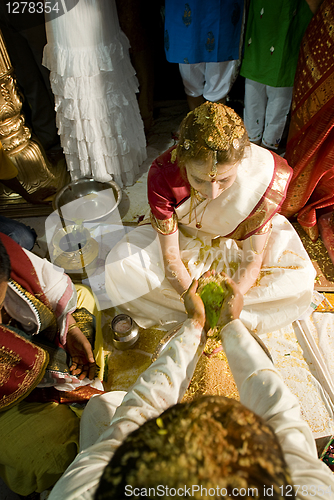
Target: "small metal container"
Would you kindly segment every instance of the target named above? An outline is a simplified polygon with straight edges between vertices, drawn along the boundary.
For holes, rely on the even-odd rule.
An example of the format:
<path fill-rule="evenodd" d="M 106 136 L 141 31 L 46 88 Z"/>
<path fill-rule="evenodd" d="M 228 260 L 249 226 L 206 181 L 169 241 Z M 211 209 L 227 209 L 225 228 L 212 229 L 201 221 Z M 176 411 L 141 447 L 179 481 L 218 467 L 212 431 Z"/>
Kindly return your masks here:
<path fill-rule="evenodd" d="M 139 338 L 139 329 L 137 324 L 131 317 L 126 314 L 119 314 L 113 318 L 111 323 L 112 337 L 112 343 L 116 348 L 121 350 L 125 350 L 131 347 L 136 343 Z"/>

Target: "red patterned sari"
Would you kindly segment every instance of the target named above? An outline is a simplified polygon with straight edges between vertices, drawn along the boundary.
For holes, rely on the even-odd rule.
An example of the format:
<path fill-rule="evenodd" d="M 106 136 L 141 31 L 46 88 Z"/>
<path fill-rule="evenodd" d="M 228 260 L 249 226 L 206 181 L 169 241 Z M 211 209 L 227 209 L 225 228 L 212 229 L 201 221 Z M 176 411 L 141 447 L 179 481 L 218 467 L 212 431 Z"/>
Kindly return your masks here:
<path fill-rule="evenodd" d="M 316 240 L 318 236 L 317 217 L 316 210 L 334 206 L 334 3 L 330 0 L 325 0 L 307 28 L 301 46 L 298 65 L 295 78 L 291 121 L 285 158 L 293 169 L 293 175 L 281 213 L 288 217 L 298 213 L 297 219 L 312 239 Z"/>

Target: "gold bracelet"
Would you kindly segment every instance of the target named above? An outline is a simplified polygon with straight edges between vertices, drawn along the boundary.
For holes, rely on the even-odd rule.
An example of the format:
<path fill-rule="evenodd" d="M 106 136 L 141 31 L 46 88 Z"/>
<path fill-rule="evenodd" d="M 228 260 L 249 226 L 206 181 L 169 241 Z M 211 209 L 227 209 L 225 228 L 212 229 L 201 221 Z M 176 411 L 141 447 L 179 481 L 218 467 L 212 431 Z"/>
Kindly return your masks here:
<path fill-rule="evenodd" d="M 67 332 L 69 332 L 73 329 L 79 326 L 78 325 L 76 322 L 73 323 L 68 326 L 68 328 Z"/>
<path fill-rule="evenodd" d="M 179 298 L 182 303 L 184 303 L 184 301 L 183 297 L 188 290 L 187 289 L 185 290 L 181 293 Z"/>
<path fill-rule="evenodd" d="M 252 236 L 250 236 L 250 243 L 251 251 L 257 255 L 263 254 L 261 253 L 263 252 L 264 248 L 260 251 L 262 252 L 257 252 L 254 248 L 252 242 Z"/>
<path fill-rule="evenodd" d="M 269 233 L 265 243 L 261 251 L 262 252 L 257 252 L 254 248 L 252 242 L 252 236 L 250 236 L 250 241 L 251 251 L 252 251 L 257 255 L 259 255 L 263 253 L 267 246 L 272 229 L 272 225 L 267 232 L 268 233 L 262 233 L 265 234 Z"/>

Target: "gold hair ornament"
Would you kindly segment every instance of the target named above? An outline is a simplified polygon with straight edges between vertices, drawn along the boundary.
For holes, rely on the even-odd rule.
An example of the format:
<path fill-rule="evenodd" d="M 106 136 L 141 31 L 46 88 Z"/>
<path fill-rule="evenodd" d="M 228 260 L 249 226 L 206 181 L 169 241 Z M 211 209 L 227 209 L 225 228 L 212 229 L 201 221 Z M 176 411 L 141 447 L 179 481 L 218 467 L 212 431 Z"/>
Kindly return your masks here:
<path fill-rule="evenodd" d="M 233 139 L 232 144 L 233 148 L 236 150 L 238 150 L 240 146 L 240 143 L 238 139 Z"/>
<path fill-rule="evenodd" d="M 221 150 L 227 150 L 231 145 L 237 150 L 240 146 L 239 141 L 233 143 L 234 139 L 241 139 L 246 132 L 241 119 L 233 109 L 218 103 L 209 103 L 206 105 L 202 105 L 198 107 L 193 111 L 195 119 L 195 122 L 202 126 L 203 135 L 204 141 L 210 149 Z"/>

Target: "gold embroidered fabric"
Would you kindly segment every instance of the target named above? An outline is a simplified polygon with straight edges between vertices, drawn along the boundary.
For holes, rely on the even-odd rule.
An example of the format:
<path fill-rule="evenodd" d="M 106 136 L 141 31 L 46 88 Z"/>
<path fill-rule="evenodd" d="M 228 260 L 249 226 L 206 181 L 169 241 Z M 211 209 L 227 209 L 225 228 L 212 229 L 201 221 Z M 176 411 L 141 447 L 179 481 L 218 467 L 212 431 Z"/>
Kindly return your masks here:
<path fill-rule="evenodd" d="M 305 123 L 307 123 L 311 120 L 313 116 L 317 114 L 319 110 L 326 105 L 326 104 L 333 95 L 329 93 L 329 89 L 334 89 L 334 73 L 333 73 L 326 76 L 318 87 L 316 92 L 311 93 L 310 95 L 298 109 L 296 109 L 296 103 L 294 100 L 294 124 L 293 131 L 289 133 L 289 138 L 294 136 L 299 130 L 301 130 Z M 300 85 L 300 89 L 304 89 L 304 85 Z"/>
<path fill-rule="evenodd" d="M 271 220 L 264 225 L 264 226 L 254 233 L 254 235 L 259 235 L 264 234 L 270 231 L 272 224 Z"/>
<path fill-rule="evenodd" d="M 318 210 L 333 206 L 334 195 L 333 141 L 334 87 L 334 3 L 330 0 L 324 0 L 319 9 L 313 17 L 305 33 L 301 46 L 295 78 L 290 127 L 285 157 L 294 172 L 281 213 L 288 218 L 297 214 L 297 220 L 314 241 L 318 238 L 317 218 L 322 214 Z"/>
<path fill-rule="evenodd" d="M 0 348 L 0 364 L 1 368 L 0 373 L 0 387 L 7 383 L 10 377 L 11 372 L 14 367 L 22 360 L 21 356 L 17 354 L 10 349 L 2 345 Z"/>
<path fill-rule="evenodd" d="M 4 325 L 0 325 L 1 346 L 0 349 L 0 371 L 1 375 L 0 384 L 0 411 L 5 410 L 16 404 L 27 396 L 40 382 L 44 375 L 49 358 L 48 354 L 42 349 L 16 333 L 12 329 L 8 328 Z"/>
<path fill-rule="evenodd" d="M 86 308 L 81 308 L 73 312 L 72 315 L 76 322 L 78 327 L 89 341 L 92 347 L 94 347 L 95 337 L 95 319 L 94 315 L 89 312 Z"/>
<path fill-rule="evenodd" d="M 294 114 L 293 131 L 289 133 L 289 138 L 293 136 L 302 128 L 304 124 L 309 122 L 314 115 L 332 98 L 334 85 L 334 73 L 330 70 L 334 63 L 331 53 L 334 41 L 334 16 L 332 7 L 324 6 L 317 13 L 317 17 L 312 21 L 318 20 L 314 30 L 304 37 L 302 51 L 300 57 L 304 58 L 300 61 L 296 74 L 300 77 L 296 80 L 299 84 L 295 86 L 294 97 L 292 103 L 292 113 Z M 327 58 L 323 56 L 329 54 Z"/>
<path fill-rule="evenodd" d="M 44 334 L 44 330 L 41 337 L 41 335 L 34 336 L 34 344 L 44 349 L 49 354 L 49 363 L 47 367 L 47 371 L 53 371 L 70 374 L 70 358 L 67 352 L 63 348 L 57 347 L 49 342 L 45 341 Z M 95 335 L 95 317 L 85 308 L 81 308 L 73 312 L 72 315 L 76 322 L 76 324 L 89 341 L 93 348 L 94 347 Z"/>
<path fill-rule="evenodd" d="M 152 212 L 151 211 L 150 217 L 151 223 L 153 228 L 159 233 L 165 235 L 171 234 L 175 232 L 178 228 L 178 222 L 177 215 L 174 213 L 172 217 L 168 219 L 162 220 L 156 218 Z"/>
<path fill-rule="evenodd" d="M 42 339 L 37 338 L 36 341 L 34 337 L 34 345 L 38 346 L 42 349 L 48 353 L 49 358 L 49 362 L 47 366 L 47 371 L 65 373 L 70 374 L 69 363 L 70 361 L 69 356 L 65 350 L 59 347 L 55 347 L 54 345 L 47 343 Z"/>
<path fill-rule="evenodd" d="M 309 161 L 305 166 L 302 173 L 298 178 L 298 182 L 297 183 L 293 177 L 289 187 L 288 195 L 283 205 L 282 211 L 282 215 L 288 218 L 296 213 L 303 208 L 306 202 L 305 195 L 306 190 L 308 186 L 312 185 L 312 177 L 316 168 L 317 158 L 315 155 L 312 159 L 312 156 Z M 293 155 L 296 159 L 297 155 L 298 154 L 294 153 Z"/>
<path fill-rule="evenodd" d="M 265 195 L 260 202 L 255 211 L 236 228 L 229 236 L 230 237 L 237 240 L 242 240 L 247 238 L 253 234 L 262 234 L 268 232 L 270 228 L 271 219 L 277 211 L 277 208 L 280 204 L 284 195 L 287 183 L 290 177 L 290 171 L 289 167 L 285 165 L 281 165 L 276 170 L 274 179 L 272 184 L 268 189 Z"/>

